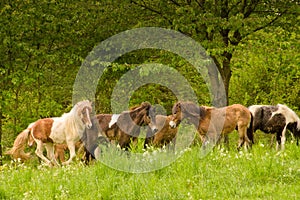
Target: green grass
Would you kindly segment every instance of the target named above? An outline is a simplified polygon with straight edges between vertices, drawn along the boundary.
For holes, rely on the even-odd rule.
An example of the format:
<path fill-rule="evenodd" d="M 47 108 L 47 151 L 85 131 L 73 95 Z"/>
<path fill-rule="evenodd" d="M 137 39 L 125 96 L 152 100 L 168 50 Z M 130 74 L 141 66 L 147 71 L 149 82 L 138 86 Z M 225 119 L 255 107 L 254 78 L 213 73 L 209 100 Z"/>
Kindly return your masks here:
<path fill-rule="evenodd" d="M 173 163 L 165 168 L 148 173 L 141 173 L 137 174 L 119 171 L 110 168 L 99 162 L 93 164 L 89 166 L 85 166 L 78 161 L 69 166 L 58 168 L 49 168 L 45 166 L 30 164 L 6 163 L 0 167 L 0 199 L 300 199 L 300 148 L 294 144 L 288 143 L 284 152 L 279 153 L 265 145 L 258 142 L 250 152 L 242 151 L 238 152 L 232 148 L 228 151 L 221 149 L 216 149 L 203 158 L 199 146 L 196 145 L 192 147 Z"/>

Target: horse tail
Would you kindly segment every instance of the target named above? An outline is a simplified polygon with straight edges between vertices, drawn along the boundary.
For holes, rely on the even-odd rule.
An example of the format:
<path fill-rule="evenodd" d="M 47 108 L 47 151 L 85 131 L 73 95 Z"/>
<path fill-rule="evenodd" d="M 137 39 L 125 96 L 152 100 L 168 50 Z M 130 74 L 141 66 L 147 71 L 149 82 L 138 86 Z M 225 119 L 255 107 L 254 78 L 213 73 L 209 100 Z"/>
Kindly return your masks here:
<path fill-rule="evenodd" d="M 251 112 L 250 111 L 250 115 L 251 117 L 250 122 L 247 129 L 247 135 L 252 144 L 254 144 L 254 135 L 253 124 L 254 118 Z"/>
<path fill-rule="evenodd" d="M 24 150 L 26 146 L 31 129 L 30 128 L 26 128 L 28 129 L 23 130 L 16 138 L 14 142 L 14 143 L 13 147 L 9 150 L 5 152 L 6 155 L 10 155 L 15 159 L 21 159 L 21 161 L 25 161 L 29 159 L 30 157 L 30 153 L 25 153 Z"/>

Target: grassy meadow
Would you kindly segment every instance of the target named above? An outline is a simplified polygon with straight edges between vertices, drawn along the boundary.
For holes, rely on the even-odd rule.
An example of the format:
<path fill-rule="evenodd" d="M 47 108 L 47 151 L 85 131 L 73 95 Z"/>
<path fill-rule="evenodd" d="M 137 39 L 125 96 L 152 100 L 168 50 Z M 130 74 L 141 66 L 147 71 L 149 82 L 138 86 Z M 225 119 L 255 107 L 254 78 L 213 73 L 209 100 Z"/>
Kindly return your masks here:
<path fill-rule="evenodd" d="M 184 152 L 175 162 L 164 168 L 148 173 L 131 173 L 119 171 L 111 168 L 98 161 L 87 166 L 78 161 L 68 166 L 52 168 L 40 165 L 35 162 L 21 164 L 17 162 L 7 161 L 0 168 L 0 199 L 123 199 L 244 199 L 300 199 L 300 147 L 293 143 L 287 142 L 285 151 L 279 152 L 269 146 L 269 138 L 265 141 L 261 140 L 257 142 L 249 152 L 243 151 L 238 152 L 235 148 L 235 143 L 231 142 L 231 146 L 229 150 L 222 148 L 217 148 L 203 157 L 198 144 L 193 145 Z"/>

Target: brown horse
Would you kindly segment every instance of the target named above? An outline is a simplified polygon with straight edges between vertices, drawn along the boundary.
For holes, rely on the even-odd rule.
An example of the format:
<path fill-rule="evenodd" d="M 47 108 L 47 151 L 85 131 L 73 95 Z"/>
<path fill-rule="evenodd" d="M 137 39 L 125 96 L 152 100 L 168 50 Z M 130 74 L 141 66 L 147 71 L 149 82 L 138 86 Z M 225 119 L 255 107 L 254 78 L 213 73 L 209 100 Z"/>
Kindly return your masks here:
<path fill-rule="evenodd" d="M 178 129 L 177 127 L 173 128 L 171 128 L 169 124 L 171 120 L 172 116 L 172 115 L 167 116 L 161 115 L 156 115 L 156 123 L 158 130 L 155 134 L 150 130 L 148 128 L 144 146 L 144 148 L 146 148 L 150 146 L 158 147 L 162 147 L 172 143 L 174 146 L 176 142 L 176 137 Z"/>
<path fill-rule="evenodd" d="M 203 106 L 199 106 L 194 103 L 190 102 L 177 102 L 173 107 L 172 111 L 173 115 L 172 120 L 170 124 L 171 127 L 177 127 L 182 120 L 186 118 L 190 123 L 194 124 L 198 131 L 200 137 L 204 146 L 212 139 L 216 139 L 216 143 L 220 138 L 220 136 L 225 136 L 230 133 L 236 129 L 238 130 L 239 136 L 238 149 L 240 149 L 245 142 L 245 148 L 249 147 L 251 143 L 246 132 L 248 131 L 249 136 L 252 129 L 250 129 L 252 117 L 250 111 L 245 107 L 239 104 L 236 104 L 229 106 L 221 108 L 209 107 Z"/>
<path fill-rule="evenodd" d="M 62 163 L 66 161 L 66 156 L 65 152 L 68 151 L 68 147 L 67 144 L 55 144 L 54 146 L 55 152 L 55 156 L 56 160 L 58 160 Z M 79 154 L 83 156 L 85 155 L 83 142 L 79 141 L 75 144 L 75 148 L 77 149 L 77 154 Z"/>
<path fill-rule="evenodd" d="M 24 152 L 25 145 L 24 144 L 28 139 L 28 134 L 30 133 L 33 140 L 30 140 L 28 144 L 30 146 L 36 143 L 37 147 L 35 152 L 37 156 L 47 163 L 50 166 L 55 165 L 59 165 L 57 161 L 54 154 L 54 144 L 59 144 L 66 143 L 70 152 L 70 158 L 62 164 L 69 164 L 76 155 L 75 149 L 75 145 L 80 139 L 86 127 L 87 128 L 92 128 L 91 117 L 92 107 L 90 101 L 81 101 L 74 106 L 69 113 L 64 113 L 61 117 L 49 118 L 40 119 L 32 124 L 17 137 L 18 141 L 15 141 L 14 146 L 8 153 L 15 157 L 22 154 L 25 155 Z M 47 158 L 43 153 L 44 147 L 46 148 L 47 152 Z"/>
<path fill-rule="evenodd" d="M 139 135 L 140 131 L 140 126 L 144 126 L 148 125 L 154 133 L 157 131 L 156 125 L 155 114 L 154 108 L 147 102 L 143 102 L 141 105 L 133 107 L 129 111 L 125 111 L 120 114 L 116 115 L 110 114 L 102 114 L 96 115 L 99 123 L 101 132 L 103 136 L 105 136 L 110 140 L 116 140 L 122 149 L 123 148 L 128 149 L 130 144 L 131 140 L 136 140 Z"/>

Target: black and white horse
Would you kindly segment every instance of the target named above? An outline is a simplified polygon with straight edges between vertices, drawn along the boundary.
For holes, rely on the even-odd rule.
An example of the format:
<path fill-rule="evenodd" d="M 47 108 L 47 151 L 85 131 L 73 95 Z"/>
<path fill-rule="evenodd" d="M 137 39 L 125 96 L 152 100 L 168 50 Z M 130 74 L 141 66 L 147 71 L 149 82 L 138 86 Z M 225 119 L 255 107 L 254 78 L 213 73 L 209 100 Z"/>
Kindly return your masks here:
<path fill-rule="evenodd" d="M 253 128 L 253 132 L 260 130 L 266 133 L 276 133 L 276 149 L 279 150 L 281 144 L 281 150 L 284 150 L 284 147 L 286 139 L 286 131 L 289 130 L 294 136 L 297 140 L 297 146 L 300 135 L 300 120 L 296 113 L 291 109 L 285 105 L 279 104 L 275 106 L 269 105 L 253 105 L 248 108 L 253 116 L 253 122 L 252 126 Z M 253 143 L 253 138 L 248 138 L 251 139 Z"/>

